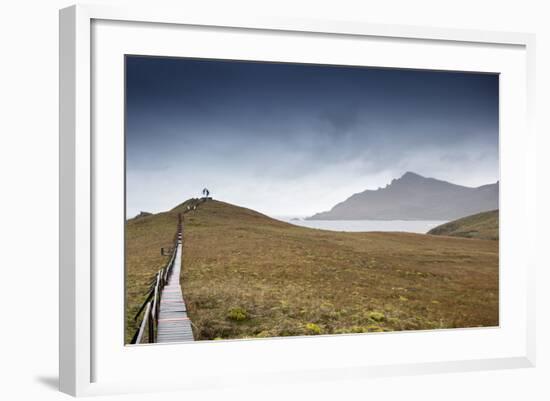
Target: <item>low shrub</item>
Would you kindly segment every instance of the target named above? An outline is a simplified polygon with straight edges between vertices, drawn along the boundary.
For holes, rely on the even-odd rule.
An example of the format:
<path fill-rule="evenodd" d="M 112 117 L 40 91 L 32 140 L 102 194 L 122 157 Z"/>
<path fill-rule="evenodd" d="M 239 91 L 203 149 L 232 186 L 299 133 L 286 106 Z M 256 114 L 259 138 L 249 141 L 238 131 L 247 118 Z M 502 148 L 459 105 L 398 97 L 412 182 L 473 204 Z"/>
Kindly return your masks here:
<path fill-rule="evenodd" d="M 376 311 L 370 311 L 372 312 L 368 312 L 367 317 L 371 320 L 378 322 L 384 321 L 385 320 L 385 316 L 383 313 Z"/>
<path fill-rule="evenodd" d="M 375 325 L 369 325 L 371 326 L 367 326 L 368 333 L 369 332 L 380 332 L 384 331 L 383 328 L 380 327 Z"/>
<path fill-rule="evenodd" d="M 307 334 L 317 335 L 321 334 L 322 330 L 321 329 L 317 324 L 311 323 L 307 323 L 306 326 L 306 330 Z"/>
<path fill-rule="evenodd" d="M 244 308 L 240 307 L 234 307 L 229 310 L 227 314 L 227 318 L 234 321 L 243 321 L 247 319 L 248 318 L 248 314 L 246 310 Z"/>

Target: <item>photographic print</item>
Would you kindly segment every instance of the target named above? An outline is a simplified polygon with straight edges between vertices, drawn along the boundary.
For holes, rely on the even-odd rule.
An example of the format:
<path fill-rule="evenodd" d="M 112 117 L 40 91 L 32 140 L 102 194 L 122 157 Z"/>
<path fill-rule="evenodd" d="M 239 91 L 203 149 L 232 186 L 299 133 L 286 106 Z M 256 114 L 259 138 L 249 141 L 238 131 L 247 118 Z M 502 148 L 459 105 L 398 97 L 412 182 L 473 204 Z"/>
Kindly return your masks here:
<path fill-rule="evenodd" d="M 499 78 L 497 74 L 330 65 L 137 56 L 125 56 L 125 154 L 126 158 L 125 253 L 125 344 L 133 344 L 388 332 L 408 330 L 432 330 L 499 326 Z"/>

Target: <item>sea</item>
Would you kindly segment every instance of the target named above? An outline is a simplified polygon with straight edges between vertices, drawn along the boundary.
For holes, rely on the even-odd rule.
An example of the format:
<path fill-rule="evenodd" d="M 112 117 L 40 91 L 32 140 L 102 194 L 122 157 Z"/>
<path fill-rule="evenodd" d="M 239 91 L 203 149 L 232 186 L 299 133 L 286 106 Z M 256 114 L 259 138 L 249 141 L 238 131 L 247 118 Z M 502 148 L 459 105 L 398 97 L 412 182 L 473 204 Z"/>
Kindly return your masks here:
<path fill-rule="evenodd" d="M 407 232 L 424 234 L 433 228 L 447 222 L 448 221 L 422 220 L 305 220 L 305 216 L 271 216 L 275 219 L 299 226 L 341 232 L 370 232 L 374 231 L 393 232 Z"/>

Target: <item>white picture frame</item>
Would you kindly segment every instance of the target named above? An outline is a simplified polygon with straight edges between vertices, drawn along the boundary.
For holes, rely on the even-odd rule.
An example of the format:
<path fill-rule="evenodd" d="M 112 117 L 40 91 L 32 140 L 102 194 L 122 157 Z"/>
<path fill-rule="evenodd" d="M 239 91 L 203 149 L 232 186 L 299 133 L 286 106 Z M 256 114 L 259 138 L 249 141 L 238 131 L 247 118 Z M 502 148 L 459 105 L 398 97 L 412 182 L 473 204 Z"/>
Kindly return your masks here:
<path fill-rule="evenodd" d="M 534 273 L 536 261 L 527 250 L 534 244 L 535 208 L 535 136 L 532 126 L 534 105 L 534 35 L 529 34 L 369 24 L 357 21 L 325 21 L 247 16 L 236 18 L 216 14 L 188 15 L 185 11 L 150 8 L 114 8 L 107 6 L 79 5 L 60 10 L 60 390 L 74 396 L 177 389 L 198 389 L 232 385 L 231 373 L 246 374 L 252 380 L 271 384 L 295 380 L 321 380 L 439 372 L 528 367 L 535 365 L 535 314 Z M 508 133 L 501 140 L 501 200 L 510 205 L 502 211 L 501 256 L 505 263 L 501 294 L 501 312 L 504 321 L 498 329 L 467 329 L 449 332 L 399 333 L 320 337 L 313 339 L 280 339 L 176 345 L 128 349 L 107 336 L 98 335 L 97 327 L 103 327 L 121 315 L 103 313 L 105 300 L 113 304 L 122 303 L 119 271 L 113 281 L 95 271 L 99 262 L 110 256 L 109 252 L 96 251 L 102 246 L 106 200 L 100 197 L 108 187 L 120 184 L 120 176 L 107 183 L 102 179 L 110 159 L 124 157 L 119 148 L 103 139 L 97 143 L 93 129 L 117 130 L 122 120 L 120 98 L 123 88 L 117 80 L 123 72 L 117 70 L 112 77 L 102 72 L 131 48 L 145 54 L 172 55 L 176 42 L 160 39 L 187 34 L 186 27 L 192 27 L 199 40 L 216 52 L 216 42 L 223 36 L 225 48 L 235 36 L 258 35 L 276 51 L 278 41 L 292 39 L 298 61 L 301 46 L 318 37 L 328 42 L 336 38 L 341 41 L 384 41 L 384 46 L 416 46 L 427 55 L 425 61 L 419 56 L 414 64 L 404 66 L 398 55 L 383 60 L 383 48 L 374 43 L 373 54 L 380 54 L 381 66 L 477 70 L 506 73 L 502 84 L 501 131 Z M 218 357 L 217 369 L 201 370 L 200 364 L 185 374 L 186 380 L 161 374 L 149 379 L 114 374 L 120 363 L 131 365 L 141 360 L 153 363 L 164 358 L 176 358 L 182 351 L 195 362 L 202 355 L 212 363 Z M 422 360 L 407 351 L 411 346 L 438 344 L 446 349 L 457 341 L 472 345 L 485 344 L 460 357 L 464 345 L 456 345 L 455 354 L 441 352 Z M 370 344 L 378 348 L 386 346 L 400 355 L 390 357 L 370 352 L 370 360 L 360 353 L 339 356 L 347 343 L 365 350 Z M 310 363 L 295 363 L 275 356 L 285 352 L 305 357 L 315 355 L 322 346 L 326 353 L 326 366 L 313 358 Z M 103 95 L 103 89 L 93 86 L 103 79 L 114 80 L 114 92 Z M 427 60 L 437 56 L 445 58 L 464 52 L 464 62 L 442 61 L 437 63 Z M 259 365 L 247 367 L 259 354 L 274 363 L 270 368 Z M 343 46 L 340 57 L 352 64 L 362 62 Z M 517 238 L 506 227 L 524 227 L 524 238 Z M 139 38 L 139 48 L 124 37 L 124 30 L 135 40 Z M 513 310 L 519 321 L 511 323 L 506 314 Z M 506 98 L 513 84 L 518 99 Z M 265 52 L 258 59 L 283 57 Z M 107 109 L 119 114 L 108 117 L 101 111 Z M 97 300 L 97 290 L 105 294 L 102 303 Z M 523 191 L 514 191 L 513 184 L 522 184 Z M 116 216 L 118 206 L 107 212 Z M 309 62 L 325 62 L 322 56 Z M 231 366 L 223 362 L 229 359 L 233 360 Z M 505 246 L 513 243 L 515 250 Z M 480 64 L 473 63 L 476 56 Z"/>

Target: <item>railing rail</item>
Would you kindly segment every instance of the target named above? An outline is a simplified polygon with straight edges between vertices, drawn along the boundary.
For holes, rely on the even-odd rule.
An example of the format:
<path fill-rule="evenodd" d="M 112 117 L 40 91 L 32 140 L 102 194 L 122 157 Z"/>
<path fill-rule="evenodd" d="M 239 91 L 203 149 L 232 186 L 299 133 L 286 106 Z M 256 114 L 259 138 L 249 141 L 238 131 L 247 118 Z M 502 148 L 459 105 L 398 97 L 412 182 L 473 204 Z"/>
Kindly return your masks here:
<path fill-rule="evenodd" d="M 139 344 L 144 342 L 144 334 L 147 329 L 147 342 L 152 343 L 156 342 L 156 329 L 158 325 L 158 319 L 160 308 L 160 301 L 163 289 L 167 282 L 173 268 L 178 247 L 182 232 L 182 215 L 178 213 L 178 225 L 170 258 L 166 265 L 157 271 L 151 282 L 143 304 L 139 309 L 134 318 L 136 320 L 144 312 L 139 326 L 131 341 L 132 344 Z"/>
<path fill-rule="evenodd" d="M 143 303 L 134 317 L 136 321 L 143 311 L 141 322 L 132 339 L 131 344 L 139 344 L 144 342 L 144 334 L 147 329 L 147 342 L 152 343 L 156 342 L 156 337 L 162 292 L 169 279 L 174 264 L 179 243 L 183 240 L 183 215 L 194 210 L 201 204 L 212 198 L 203 197 L 199 199 L 194 199 L 192 203 L 182 213 L 178 213 L 178 220 L 177 229 L 174 236 L 170 259 L 165 266 L 158 270 L 151 281 Z M 164 256 L 164 247 L 160 251 Z"/>

